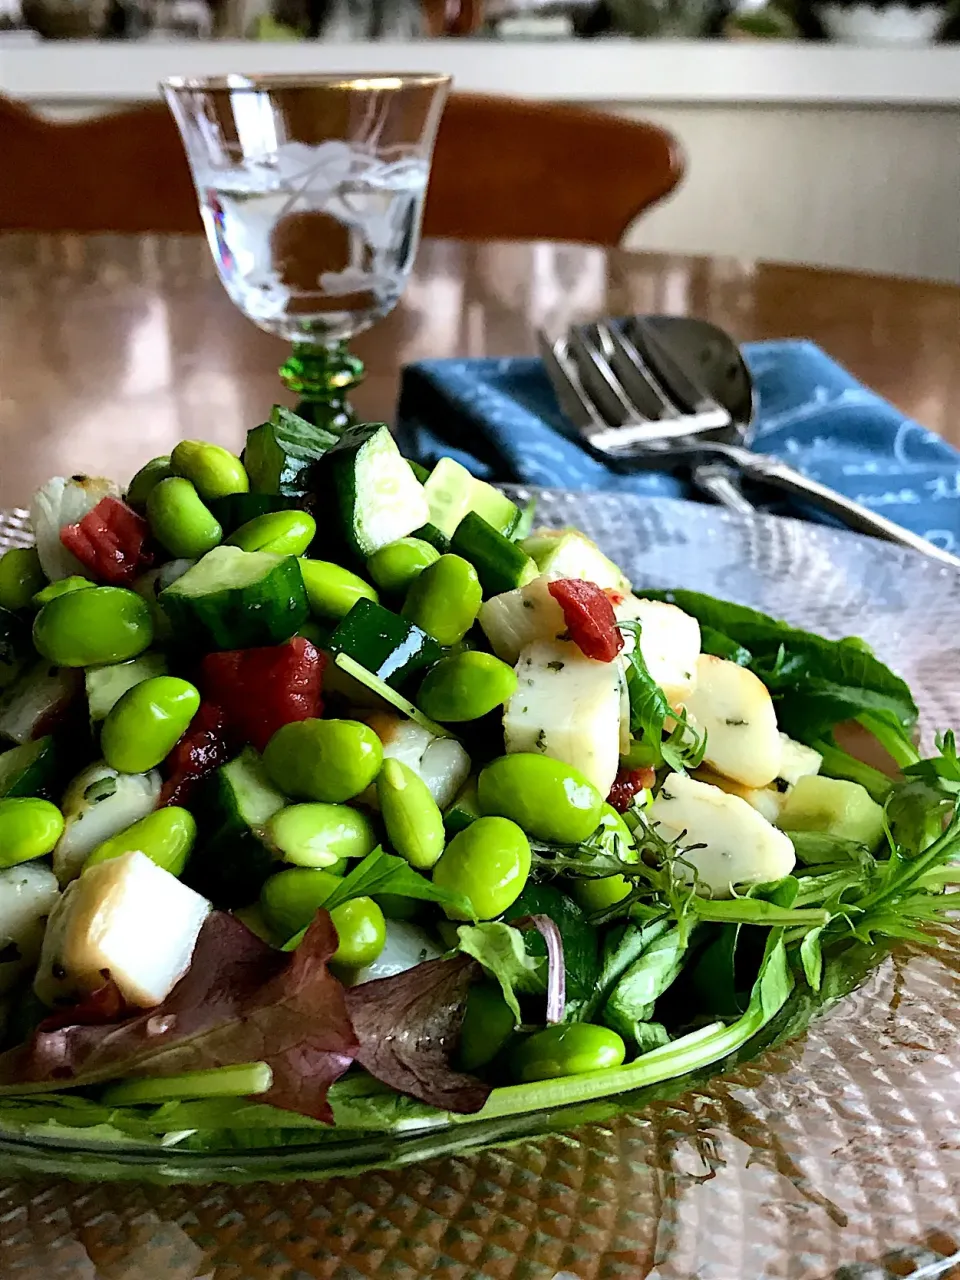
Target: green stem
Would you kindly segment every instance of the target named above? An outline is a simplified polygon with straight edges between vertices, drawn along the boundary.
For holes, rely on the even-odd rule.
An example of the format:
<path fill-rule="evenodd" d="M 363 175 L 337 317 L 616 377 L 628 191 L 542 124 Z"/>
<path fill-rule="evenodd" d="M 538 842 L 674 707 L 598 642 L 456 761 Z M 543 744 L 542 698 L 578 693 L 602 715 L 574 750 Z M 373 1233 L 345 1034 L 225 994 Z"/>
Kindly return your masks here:
<path fill-rule="evenodd" d="M 824 739 L 809 744 L 822 755 L 821 773 L 827 776 L 856 782 L 863 786 L 875 801 L 881 804 L 886 800 L 894 786 L 893 780 L 881 771 L 859 760 L 831 742 Z"/>
<path fill-rule="evenodd" d="M 267 1092 L 272 1086 L 273 1072 L 266 1062 L 255 1062 L 165 1077 L 134 1079 L 107 1086 L 101 1096 L 101 1102 L 107 1106 L 176 1101 L 187 1098 L 226 1097 L 243 1097 Z"/>
<path fill-rule="evenodd" d="M 786 1003 L 793 986 L 782 940 L 770 945 L 746 1011 L 732 1024 L 713 1023 L 643 1055 L 627 1066 L 556 1079 L 495 1089 L 480 1112 L 472 1117 L 448 1113 L 450 1122 L 461 1123 L 554 1108 L 639 1089 L 701 1069 L 721 1060 L 745 1044 L 765 1026 Z"/>
<path fill-rule="evenodd" d="M 831 914 L 825 910 L 816 908 L 783 908 L 761 899 L 739 899 L 718 901 L 695 898 L 690 901 L 693 912 L 702 920 L 724 923 L 737 923 L 766 926 L 784 926 L 803 925 L 809 928 L 828 923 Z"/>
<path fill-rule="evenodd" d="M 347 398 L 349 392 L 363 380 L 364 368 L 362 361 L 349 353 L 344 342 L 337 342 L 329 345 L 314 345 L 306 343 L 294 343 L 292 355 L 278 368 L 280 377 L 287 389 L 302 397 L 296 411 L 310 422 L 340 433 L 353 422 L 353 413 Z"/>

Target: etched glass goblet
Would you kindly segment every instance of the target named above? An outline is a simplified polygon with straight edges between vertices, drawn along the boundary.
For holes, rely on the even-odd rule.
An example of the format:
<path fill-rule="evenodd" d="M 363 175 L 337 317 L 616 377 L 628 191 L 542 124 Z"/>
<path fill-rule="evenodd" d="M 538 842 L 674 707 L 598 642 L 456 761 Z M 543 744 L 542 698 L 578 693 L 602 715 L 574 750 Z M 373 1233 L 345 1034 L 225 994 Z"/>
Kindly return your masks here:
<path fill-rule="evenodd" d="M 300 396 L 299 411 L 319 424 L 339 430 L 351 420 L 347 394 L 362 378 L 363 363 L 346 349 L 348 340 L 387 314 L 401 297 L 416 253 L 434 142 L 451 78 L 438 74 L 341 75 L 297 77 L 232 75 L 206 79 L 172 78 L 161 86 L 179 128 L 193 176 L 207 237 L 221 280 L 235 305 L 259 327 L 291 342 L 294 350 L 278 371 L 286 387 Z"/>

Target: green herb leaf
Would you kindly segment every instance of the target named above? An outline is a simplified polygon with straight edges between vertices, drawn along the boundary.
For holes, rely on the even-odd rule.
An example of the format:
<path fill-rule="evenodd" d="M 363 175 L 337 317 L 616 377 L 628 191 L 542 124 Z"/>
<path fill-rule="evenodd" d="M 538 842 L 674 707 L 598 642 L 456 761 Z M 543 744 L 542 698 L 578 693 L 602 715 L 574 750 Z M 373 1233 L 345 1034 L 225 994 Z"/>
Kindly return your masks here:
<path fill-rule="evenodd" d="M 603 1022 L 629 1041 L 640 1043 L 646 1033 L 640 1028 L 651 1020 L 656 1001 L 672 984 L 680 972 L 685 958 L 686 944 L 679 928 L 674 928 L 652 939 L 639 958 L 625 970 L 605 1004 L 601 1015 Z"/>
<path fill-rule="evenodd" d="M 812 990 L 819 991 L 821 985 L 823 966 L 822 945 L 821 941 L 823 930 L 821 926 L 808 931 L 802 938 L 800 949 L 801 959 L 806 979 Z"/>
<path fill-rule="evenodd" d="M 637 621 L 625 621 L 618 624 L 620 631 L 635 637 L 631 653 L 625 655 L 627 688 L 630 707 L 630 730 L 632 735 L 642 737 L 642 742 L 652 750 L 656 766 L 666 762 L 675 772 L 684 772 L 687 767 L 695 768 L 701 763 L 706 745 L 705 735 L 700 734 L 688 723 L 685 710 L 676 715 L 662 689 L 653 679 L 647 667 L 640 648 L 641 624 Z M 662 738 L 669 722 L 675 722 L 666 741 Z"/>
<path fill-rule="evenodd" d="M 323 905 L 329 911 L 347 901 L 357 897 L 389 894 L 434 902 L 454 907 L 472 916 L 473 909 L 468 897 L 439 887 L 409 865 L 404 859 L 384 852 L 379 846 L 358 863 L 343 879 Z"/>

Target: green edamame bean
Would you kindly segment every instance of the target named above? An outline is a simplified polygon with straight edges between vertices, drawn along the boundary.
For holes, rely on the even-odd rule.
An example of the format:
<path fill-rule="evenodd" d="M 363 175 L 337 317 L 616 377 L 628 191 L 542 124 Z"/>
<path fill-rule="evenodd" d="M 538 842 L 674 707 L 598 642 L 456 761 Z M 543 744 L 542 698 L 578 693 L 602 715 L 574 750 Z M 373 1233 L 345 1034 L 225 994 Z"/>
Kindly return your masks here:
<path fill-rule="evenodd" d="M 188 810 L 172 805 L 154 811 L 117 834 L 104 841 L 88 855 L 82 870 L 133 851 L 140 851 L 163 869 L 178 877 L 182 874 L 194 844 L 197 830 L 195 820 Z"/>
<path fill-rule="evenodd" d="M 47 581 L 46 576 L 42 570 L 36 548 L 11 548 L 0 559 L 0 607 L 13 611 L 29 608 L 35 594 L 43 589 Z"/>
<path fill-rule="evenodd" d="M 576 902 L 587 913 L 603 911 L 621 901 L 631 892 L 631 884 L 623 875 L 616 874 L 600 878 L 579 878 L 570 880 L 568 886 Z"/>
<path fill-rule="evenodd" d="M 526 835 L 517 824 L 504 817 L 481 817 L 453 837 L 433 870 L 433 882 L 439 886 L 462 894 L 469 898 L 477 918 L 483 920 L 496 918 L 513 903 L 522 891 L 530 872 L 531 852 Z M 470 919 L 470 914 L 459 912 L 455 907 L 444 907 L 449 919 Z"/>
<path fill-rule="evenodd" d="M 173 475 L 170 456 L 159 456 L 149 461 L 134 475 L 127 489 L 126 500 L 129 505 L 138 508 L 145 507 L 149 495 L 159 482 Z"/>
<path fill-rule="evenodd" d="M 421 572 L 409 588 L 402 611 L 403 617 L 417 625 L 444 646 L 458 643 L 474 623 L 482 602 L 482 590 L 476 570 L 468 561 L 457 555 L 445 554 Z"/>
<path fill-rule="evenodd" d="M 578 770 L 562 762 L 534 753 L 516 753 L 496 758 L 481 771 L 477 782 L 480 812 L 510 818 L 537 839 L 566 843 L 578 843 L 586 839 L 599 825 L 603 798 L 590 781 Z"/>
<path fill-rule="evenodd" d="M 332 964 L 354 969 L 373 963 L 383 951 L 386 940 L 386 928 L 384 916 L 379 906 L 370 897 L 358 897 L 335 907 L 330 914 L 338 935 L 338 946 L 331 959 Z"/>
<path fill-rule="evenodd" d="M 43 606 L 33 623 L 33 642 L 39 653 L 57 666 L 76 667 L 113 664 L 135 657 L 149 647 L 154 633 L 152 617 L 147 603 L 134 591 L 116 587 L 94 587 L 88 590 L 77 590 L 59 596 Z"/>
<path fill-rule="evenodd" d="M 425 569 L 440 559 L 440 552 L 430 543 L 409 535 L 388 544 L 376 551 L 367 561 L 367 570 L 377 586 L 385 592 L 399 594 L 406 592 L 413 582 Z"/>
<path fill-rule="evenodd" d="M 511 1055 L 511 1069 L 515 1079 L 522 1083 L 527 1083 L 618 1067 L 625 1059 L 625 1045 L 620 1036 L 611 1029 L 587 1023 L 572 1023 L 568 1025 L 551 1026 L 531 1036 L 520 1044 Z"/>
<path fill-rule="evenodd" d="M 573 897 L 584 910 L 591 913 L 604 910 L 623 900 L 631 892 L 632 884 L 622 875 L 616 874 L 602 878 L 584 879 L 573 879 L 568 884 Z M 633 836 L 622 815 L 608 803 L 603 804 L 600 816 L 598 843 L 604 851 L 626 862 L 636 862 L 639 857 Z"/>
<path fill-rule="evenodd" d="M 222 537 L 222 528 L 209 509 L 205 506 L 192 482 L 180 476 L 161 480 L 149 494 L 146 505 L 148 523 L 154 535 L 175 558 L 199 558 L 220 544 Z"/>
<path fill-rule="evenodd" d="M 461 1069 L 471 1072 L 489 1063 L 498 1053 L 514 1031 L 514 1017 L 499 987 L 488 983 L 478 983 L 469 988 L 458 1048 L 458 1059 Z"/>
<path fill-rule="evenodd" d="M 0 867 L 10 867 L 46 855 L 52 851 L 64 829 L 64 819 L 59 809 L 48 801 L 32 798 L 0 799 Z"/>
<path fill-rule="evenodd" d="M 316 521 L 306 511 L 288 510 L 268 513 L 250 520 L 235 531 L 227 540 L 226 545 L 236 546 L 245 551 L 263 551 L 275 554 L 300 556 L 310 545 L 316 535 Z"/>
<path fill-rule="evenodd" d="M 157 676 L 143 681 L 126 691 L 108 713 L 101 730 L 101 748 L 105 761 L 120 773 L 143 773 L 157 766 L 169 753 L 185 732 L 199 707 L 200 695 L 195 686 L 177 677 Z"/>
<path fill-rule="evenodd" d="M 57 597 L 75 591 L 90 589 L 94 587 L 95 583 L 79 575 L 73 575 L 66 578 L 50 583 L 35 594 L 32 599 L 33 606 L 38 610 Z"/>
<path fill-rule="evenodd" d="M 426 715 L 440 722 L 460 722 L 478 719 L 506 701 L 516 691 L 518 680 L 515 670 L 493 655 L 479 651 L 467 650 L 442 659 L 429 670 L 420 687 L 416 703 Z"/>
<path fill-rule="evenodd" d="M 341 620 L 359 599 L 368 599 L 375 603 L 380 601 L 375 589 L 357 575 L 333 562 L 301 558 L 299 562 L 310 609 L 314 615 Z"/>
<path fill-rule="evenodd" d="M 249 492 L 249 479 L 242 462 L 236 455 L 221 446 L 207 442 L 186 440 L 177 444 L 173 450 L 170 458 L 171 472 L 192 482 L 201 498 L 206 502 L 232 494 Z"/>
<path fill-rule="evenodd" d="M 377 838 L 369 818 L 358 810 L 342 804 L 313 803 L 288 806 L 275 813 L 267 822 L 265 832 L 268 843 L 278 851 L 286 862 L 305 867 L 334 868 L 345 859 L 367 856 L 376 846 Z"/>
<path fill-rule="evenodd" d="M 359 721 L 306 719 L 282 726 L 271 738 L 263 754 L 263 762 L 271 779 L 284 793 L 293 797 L 330 803 L 340 803 L 356 796 L 374 781 L 382 764 L 382 744 L 372 729 Z"/>
<path fill-rule="evenodd" d="M 266 923 L 284 940 L 292 937 L 310 924 L 319 908 L 340 884 L 340 879 L 326 870 L 302 868 L 297 867 L 278 872 L 266 880 L 261 891 L 260 903 Z"/>
<path fill-rule="evenodd" d="M 415 868 L 425 870 L 435 865 L 444 850 L 445 833 L 442 814 L 423 779 L 405 764 L 393 757 L 384 761 L 377 779 L 377 794 L 382 816 L 390 842 L 394 849 Z"/>

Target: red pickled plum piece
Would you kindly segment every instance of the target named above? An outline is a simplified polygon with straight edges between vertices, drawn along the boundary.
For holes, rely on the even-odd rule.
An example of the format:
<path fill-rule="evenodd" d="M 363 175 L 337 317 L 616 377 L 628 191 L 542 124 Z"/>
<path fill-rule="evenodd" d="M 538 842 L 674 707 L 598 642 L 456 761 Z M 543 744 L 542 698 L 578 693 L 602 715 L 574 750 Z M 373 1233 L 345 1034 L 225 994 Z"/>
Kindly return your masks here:
<path fill-rule="evenodd" d="M 621 651 L 624 645 L 623 637 L 618 628 L 613 606 L 604 591 L 595 584 L 587 581 L 571 579 L 553 581 L 548 584 L 549 593 L 562 608 L 569 637 L 588 658 L 604 662 L 612 662 Z"/>

